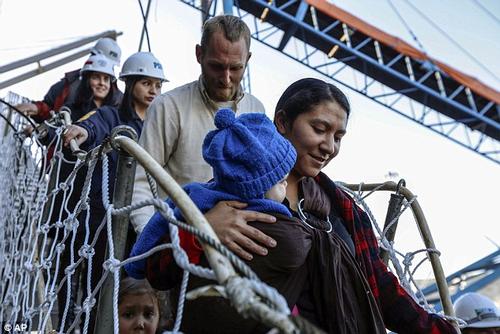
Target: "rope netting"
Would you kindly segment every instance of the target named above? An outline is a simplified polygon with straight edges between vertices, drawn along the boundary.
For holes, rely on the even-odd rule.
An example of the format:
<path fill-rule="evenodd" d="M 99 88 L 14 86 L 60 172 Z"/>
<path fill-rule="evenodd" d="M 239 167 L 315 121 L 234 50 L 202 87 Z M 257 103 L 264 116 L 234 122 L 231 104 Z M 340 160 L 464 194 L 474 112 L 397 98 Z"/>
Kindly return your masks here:
<path fill-rule="evenodd" d="M 64 152 L 62 136 L 67 121 L 58 113 L 27 135 L 30 122 L 5 104 L 15 105 L 26 101 L 11 92 L 0 104 L 0 130 L 2 134 L 0 141 L 0 324 L 23 323 L 28 331 L 44 333 L 54 330 L 59 333 L 90 332 L 91 312 L 96 308 L 99 294 L 108 277 L 113 281 L 111 313 L 113 333 L 119 333 L 118 302 L 120 270 L 125 264 L 143 259 L 163 249 L 170 248 L 177 264 L 184 272 L 174 325 L 172 332 L 180 331 L 185 299 L 203 296 L 207 289 L 229 299 L 238 312 L 245 317 L 251 317 L 287 333 L 315 332 L 303 322 L 292 320 L 286 301 L 275 289 L 263 283 L 247 265 L 202 229 L 174 220 L 172 210 L 159 197 L 117 208 L 110 200 L 110 181 L 107 153 L 114 149 L 113 138 L 87 153 L 72 157 Z M 120 261 L 114 256 L 116 244 L 113 240 L 113 218 L 125 215 L 147 205 L 154 205 L 169 223 L 170 243 L 160 245 L 141 255 Z M 216 269 L 208 269 L 190 263 L 186 253 L 180 246 L 178 228 L 188 230 L 228 260 L 238 274 L 232 274 L 217 285 L 187 292 L 188 276 L 193 275 L 213 280 L 218 277 Z M 423 249 L 404 254 L 394 249 L 394 244 L 384 237 L 384 229 L 380 228 L 360 192 L 350 191 L 371 218 L 380 238 L 380 246 L 387 250 L 394 270 L 404 287 L 425 307 L 432 309 L 416 286 L 413 276 L 420 263 L 412 265 L 417 254 L 438 251 L 434 249 Z M 91 182 L 99 161 L 102 168 L 102 201 L 105 212 L 99 226 L 92 226 L 90 219 Z M 97 257 L 103 238 L 107 254 L 102 260 Z M 393 222 L 409 207 L 413 199 L 405 202 Z M 156 185 L 153 179 L 149 179 L 154 194 Z M 101 268 L 102 272 L 97 278 L 95 274 Z"/>

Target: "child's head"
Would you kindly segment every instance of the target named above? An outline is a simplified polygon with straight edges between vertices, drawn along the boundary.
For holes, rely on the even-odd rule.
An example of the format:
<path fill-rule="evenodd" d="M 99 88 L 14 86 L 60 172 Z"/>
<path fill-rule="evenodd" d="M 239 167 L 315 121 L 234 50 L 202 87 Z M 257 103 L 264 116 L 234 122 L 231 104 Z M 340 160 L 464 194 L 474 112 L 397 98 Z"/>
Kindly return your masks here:
<path fill-rule="evenodd" d="M 244 199 L 256 199 L 267 198 L 282 202 L 285 196 L 286 177 L 294 165 L 296 158 L 296 151 L 290 142 L 279 134 L 271 120 L 264 113 L 252 113 L 244 114 L 236 118 L 234 112 L 230 109 L 220 109 L 215 116 L 216 130 L 209 132 L 203 143 L 203 157 L 213 168 L 214 179 L 217 185 L 224 191 Z"/>
<path fill-rule="evenodd" d="M 119 300 L 119 322 L 120 334 L 130 334 L 139 331 L 146 334 L 154 334 L 157 330 L 160 317 L 159 310 L 159 302 L 156 293 L 146 280 L 138 280 L 128 277 L 121 281 L 120 285 Z"/>

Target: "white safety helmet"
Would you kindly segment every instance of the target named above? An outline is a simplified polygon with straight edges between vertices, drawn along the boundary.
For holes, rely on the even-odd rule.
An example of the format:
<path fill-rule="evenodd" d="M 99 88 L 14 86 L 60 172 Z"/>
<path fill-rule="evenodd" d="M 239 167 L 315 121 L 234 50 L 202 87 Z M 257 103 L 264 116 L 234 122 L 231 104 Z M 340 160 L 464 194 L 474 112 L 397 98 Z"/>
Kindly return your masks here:
<path fill-rule="evenodd" d="M 159 79 L 163 81 L 169 81 L 164 77 L 163 67 L 159 61 L 152 53 L 148 52 L 138 52 L 129 56 L 124 63 L 120 72 L 119 77 L 121 80 L 125 80 L 129 76 L 137 76 L 137 75 L 150 77 Z"/>
<path fill-rule="evenodd" d="M 103 55 L 112 61 L 116 65 L 120 65 L 121 59 L 121 49 L 118 45 L 116 41 L 108 37 L 103 38 L 99 39 L 91 50 L 91 54 L 99 54 Z"/>
<path fill-rule="evenodd" d="M 106 57 L 100 54 L 91 55 L 86 61 L 80 71 L 80 74 L 91 71 L 98 72 L 110 75 L 113 79 L 115 78 L 114 67 L 114 63 Z"/>
<path fill-rule="evenodd" d="M 478 293 L 466 293 L 457 299 L 454 304 L 454 308 L 456 316 L 466 321 L 468 325 L 464 328 L 481 328 L 500 327 L 500 312 L 492 300 Z"/>

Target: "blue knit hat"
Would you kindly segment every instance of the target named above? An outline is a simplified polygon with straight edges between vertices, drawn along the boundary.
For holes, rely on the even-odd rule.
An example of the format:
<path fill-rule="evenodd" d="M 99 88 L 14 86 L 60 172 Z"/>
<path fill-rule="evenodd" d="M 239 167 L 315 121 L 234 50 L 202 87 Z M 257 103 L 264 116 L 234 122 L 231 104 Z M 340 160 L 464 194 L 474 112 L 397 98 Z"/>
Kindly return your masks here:
<path fill-rule="evenodd" d="M 226 192 L 237 196 L 243 199 L 256 199 L 263 198 L 264 194 L 274 185 L 284 178 L 294 166 L 297 154 L 291 143 L 279 133 L 270 119 L 264 113 L 247 113 L 236 118 L 234 112 L 230 109 L 220 109 L 215 116 L 215 124 L 217 129 L 208 133 L 203 144 L 203 158 L 213 167 L 214 180 L 219 187 Z"/>

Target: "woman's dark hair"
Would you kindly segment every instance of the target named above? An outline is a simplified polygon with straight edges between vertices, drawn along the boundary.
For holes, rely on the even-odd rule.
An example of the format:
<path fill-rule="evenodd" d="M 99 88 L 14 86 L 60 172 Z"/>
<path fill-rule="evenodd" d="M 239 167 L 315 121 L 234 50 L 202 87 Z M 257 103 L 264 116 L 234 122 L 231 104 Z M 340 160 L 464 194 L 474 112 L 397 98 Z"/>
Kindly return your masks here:
<path fill-rule="evenodd" d="M 125 90 L 120 104 L 118 110 L 120 118 L 125 121 L 127 120 L 131 120 L 136 117 L 135 107 L 133 101 L 133 90 L 137 82 L 145 78 L 144 76 L 138 76 L 134 75 L 126 77 L 125 84 Z"/>
<path fill-rule="evenodd" d="M 87 109 L 91 104 L 94 98 L 92 90 L 90 86 L 90 75 L 93 71 L 83 72 L 81 81 L 77 89 L 75 102 L 74 105 L 75 108 L 80 110 Z M 116 85 L 111 80 L 110 89 L 103 102 L 102 105 L 113 105 L 116 99 L 117 89 Z M 91 110 L 85 110 L 85 113 L 89 111 Z"/>
<path fill-rule="evenodd" d="M 338 103 L 345 111 L 348 118 L 350 113 L 350 105 L 348 100 L 344 93 L 334 85 L 315 78 L 305 78 L 297 81 L 292 84 L 284 91 L 277 104 L 275 110 L 275 123 L 276 121 L 276 114 L 280 111 L 282 111 L 286 121 L 292 124 L 299 115 L 309 111 L 314 106 L 326 101 L 333 101 Z"/>

